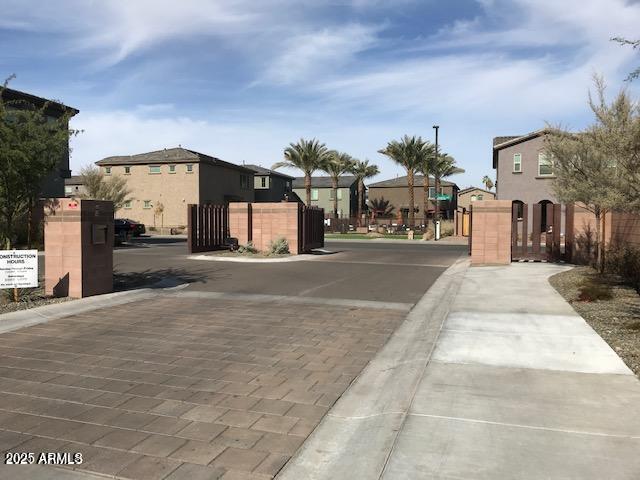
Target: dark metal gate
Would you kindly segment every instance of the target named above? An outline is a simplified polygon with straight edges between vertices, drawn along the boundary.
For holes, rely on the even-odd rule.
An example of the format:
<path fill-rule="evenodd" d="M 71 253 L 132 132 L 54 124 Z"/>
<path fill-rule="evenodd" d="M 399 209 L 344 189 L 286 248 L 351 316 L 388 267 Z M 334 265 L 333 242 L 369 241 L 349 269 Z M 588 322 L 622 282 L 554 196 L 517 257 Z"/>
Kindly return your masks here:
<path fill-rule="evenodd" d="M 544 204 L 539 203 L 530 205 L 514 202 L 512 209 L 512 261 L 546 261 L 553 262 L 564 261 L 571 262 L 573 242 L 574 208 L 573 204 L 565 205 L 548 203 Z"/>
<path fill-rule="evenodd" d="M 225 247 L 229 237 L 228 210 L 228 206 L 207 204 L 188 204 L 188 229 L 187 236 L 189 253 L 210 251 Z"/>
<path fill-rule="evenodd" d="M 298 230 L 299 252 L 306 252 L 312 249 L 324 247 L 324 209 L 316 207 L 308 207 L 301 204 L 298 213 Z"/>

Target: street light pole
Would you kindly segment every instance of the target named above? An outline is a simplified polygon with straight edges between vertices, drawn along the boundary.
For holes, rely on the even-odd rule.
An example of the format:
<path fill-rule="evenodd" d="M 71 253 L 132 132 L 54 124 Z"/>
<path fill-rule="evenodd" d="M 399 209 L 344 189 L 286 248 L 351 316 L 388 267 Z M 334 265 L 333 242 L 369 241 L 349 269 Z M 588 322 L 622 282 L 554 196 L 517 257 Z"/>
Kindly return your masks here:
<path fill-rule="evenodd" d="M 439 240 L 439 232 L 437 227 L 439 204 L 437 188 L 437 182 L 434 174 L 434 189 L 435 205 L 433 221 L 434 223 L 434 238 L 436 241 Z M 438 141 L 439 125 L 434 125 L 432 129 L 435 129 L 435 154 L 434 165 L 436 165 L 438 160 Z M 429 181 L 428 175 L 427 177 L 426 181 Z"/>

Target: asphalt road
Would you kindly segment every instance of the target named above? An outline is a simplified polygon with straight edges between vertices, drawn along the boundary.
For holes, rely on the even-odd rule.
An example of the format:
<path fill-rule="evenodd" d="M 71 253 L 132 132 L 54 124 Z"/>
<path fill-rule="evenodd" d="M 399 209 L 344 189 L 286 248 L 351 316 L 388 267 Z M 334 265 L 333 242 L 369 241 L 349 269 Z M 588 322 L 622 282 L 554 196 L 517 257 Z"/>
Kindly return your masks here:
<path fill-rule="evenodd" d="M 114 266 L 117 288 L 121 289 L 149 285 L 164 280 L 163 285 L 190 283 L 188 290 L 301 296 L 411 303 L 415 303 L 447 267 L 466 253 L 466 246 L 406 243 L 401 244 L 326 242 L 325 249 L 335 253 L 328 255 L 314 256 L 310 260 L 275 264 L 237 263 L 194 260 L 188 258 L 185 240 L 176 238 L 148 238 L 137 239 L 134 246 L 116 249 L 114 253 Z"/>

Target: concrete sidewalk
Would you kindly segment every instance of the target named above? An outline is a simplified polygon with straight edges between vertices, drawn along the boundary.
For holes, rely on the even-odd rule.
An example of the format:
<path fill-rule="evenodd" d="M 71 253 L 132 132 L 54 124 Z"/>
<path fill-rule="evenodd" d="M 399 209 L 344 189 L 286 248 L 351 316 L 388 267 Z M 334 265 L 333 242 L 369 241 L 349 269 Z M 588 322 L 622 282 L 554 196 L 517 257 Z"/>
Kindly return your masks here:
<path fill-rule="evenodd" d="M 447 314 L 433 352 L 414 391 L 405 390 L 410 406 L 392 411 L 375 411 L 365 420 L 373 425 L 373 419 L 401 415 L 402 423 L 395 433 L 372 428 L 367 431 L 369 438 L 355 443 L 352 438 L 340 446 L 339 434 L 328 447 L 313 442 L 318 438 L 332 438 L 327 430 L 335 410 L 346 411 L 344 402 L 357 401 L 360 413 L 367 400 L 352 394 L 352 388 L 363 389 L 359 381 L 344 395 L 282 473 L 281 478 L 353 478 L 348 472 L 360 472 L 357 478 L 419 479 L 639 479 L 640 472 L 640 383 L 613 351 L 548 283 L 548 277 L 568 267 L 547 264 L 515 264 L 505 267 L 480 267 L 468 269 Z M 319 463 L 315 469 L 310 461 L 314 450 L 321 459 L 323 450 L 343 451 L 342 455 Z M 377 446 L 377 450 L 364 457 L 359 454 L 364 441 Z M 383 435 L 388 442 L 376 443 L 371 439 Z M 372 363 L 385 353 L 386 347 Z"/>

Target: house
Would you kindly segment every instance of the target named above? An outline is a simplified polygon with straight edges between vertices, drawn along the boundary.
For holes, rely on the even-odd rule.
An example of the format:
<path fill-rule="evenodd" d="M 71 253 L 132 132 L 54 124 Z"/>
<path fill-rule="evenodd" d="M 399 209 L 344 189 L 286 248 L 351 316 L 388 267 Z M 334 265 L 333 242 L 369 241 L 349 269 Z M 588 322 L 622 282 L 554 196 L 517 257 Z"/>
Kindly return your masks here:
<path fill-rule="evenodd" d="M 131 218 L 149 226 L 164 227 L 183 227 L 187 225 L 187 205 L 201 203 L 224 204 L 237 201 L 254 202 L 253 170 L 184 148 L 179 147 L 128 156 L 112 156 L 96 162 L 106 176 L 121 175 L 126 178 L 128 187 L 131 191 L 132 200 L 126 203 L 123 208 L 116 212 L 116 216 Z"/>
<path fill-rule="evenodd" d="M 547 133 L 546 128 L 528 134 L 519 136 L 495 137 L 493 141 L 493 167 L 496 171 L 496 200 L 511 200 L 515 202 L 528 204 L 539 203 L 556 203 L 556 199 L 551 190 L 552 181 L 554 177 L 552 160 L 544 154 L 544 140 Z"/>
<path fill-rule="evenodd" d="M 45 115 L 54 119 L 60 119 L 65 113 L 73 117 L 80 112 L 77 109 L 43 98 L 31 94 L 8 88 L 0 88 L 0 93 L 4 101 L 8 104 L 7 109 L 12 108 L 19 109 L 21 103 L 27 103 L 33 105 L 37 108 L 41 108 L 46 105 Z M 56 167 L 44 181 L 41 188 L 41 197 L 46 198 L 57 198 L 65 196 L 65 179 L 71 177 L 71 171 L 69 165 L 69 158 L 68 137 L 67 140 L 67 146 Z"/>
<path fill-rule="evenodd" d="M 496 195 L 495 193 L 478 187 L 469 187 L 459 191 L 457 197 L 457 206 L 459 210 L 465 211 L 469 210 L 470 204 L 475 201 L 482 200 L 491 200 L 495 199 Z"/>
<path fill-rule="evenodd" d="M 254 180 L 255 202 L 278 202 L 285 199 L 285 195 L 289 198 L 292 191 L 292 184 L 294 177 L 256 165 L 248 164 L 242 166 L 254 171 Z"/>
<path fill-rule="evenodd" d="M 409 196 L 407 176 L 403 176 L 392 179 L 382 181 L 368 185 L 369 193 L 368 192 L 369 205 L 388 202 L 387 207 L 389 217 L 397 218 L 402 214 L 402 222 L 407 224 L 409 209 Z M 456 184 L 442 179 L 439 195 L 439 208 L 442 218 L 452 219 L 456 210 L 458 189 Z M 424 180 L 423 175 L 415 175 L 414 180 L 414 210 L 417 223 L 424 218 L 423 205 L 424 192 L 423 188 Z M 435 210 L 435 181 L 434 177 L 429 177 L 428 206 L 427 216 L 432 216 Z"/>
<path fill-rule="evenodd" d="M 339 218 L 348 218 L 357 216 L 357 180 L 355 176 L 341 176 L 339 179 L 337 192 L 338 208 L 338 214 Z M 316 176 L 311 178 L 311 205 L 323 208 L 327 218 L 333 218 L 334 204 L 332 179 L 327 176 Z M 306 203 L 305 177 L 296 177 L 293 181 L 293 192 Z"/>
<path fill-rule="evenodd" d="M 75 175 L 65 179 L 65 197 L 79 197 L 85 194 L 85 190 L 82 178 L 82 176 Z"/>

